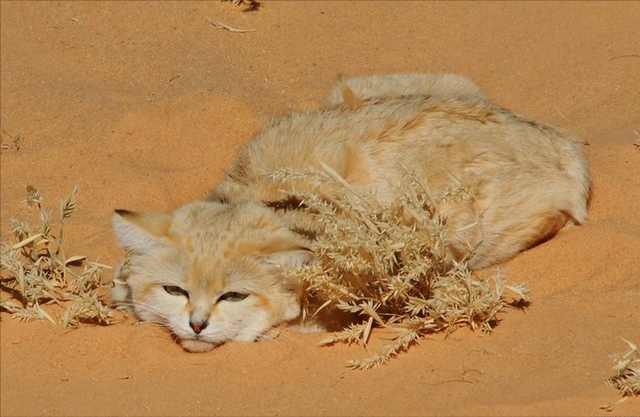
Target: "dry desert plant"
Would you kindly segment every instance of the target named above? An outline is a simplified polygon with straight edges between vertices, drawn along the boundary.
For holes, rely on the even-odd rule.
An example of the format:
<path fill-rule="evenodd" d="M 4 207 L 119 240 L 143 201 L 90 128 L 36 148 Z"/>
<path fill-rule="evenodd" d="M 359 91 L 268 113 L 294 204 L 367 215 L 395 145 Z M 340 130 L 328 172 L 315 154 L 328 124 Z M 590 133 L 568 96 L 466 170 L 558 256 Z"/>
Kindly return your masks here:
<path fill-rule="evenodd" d="M 261 5 L 261 2 L 257 0 L 226 0 L 237 6 L 242 6 L 246 7 L 242 10 L 245 12 L 250 11 L 255 11 L 259 9 Z"/>
<path fill-rule="evenodd" d="M 0 133 L 0 153 L 5 150 L 12 149 L 16 151 L 20 151 L 20 143 L 22 139 L 22 135 L 19 133 L 15 135 L 12 135 L 7 132 L 3 130 Z M 5 142 L 5 137 L 8 139 Z"/>
<path fill-rule="evenodd" d="M 640 354 L 637 345 L 627 340 L 621 339 L 629 345 L 629 350 L 624 353 L 618 353 L 611 356 L 613 360 L 614 364 L 613 368 L 615 372 L 615 376 L 608 378 L 605 382 L 609 385 L 618 389 L 622 397 L 618 403 L 625 401 L 628 397 L 640 395 Z M 611 411 L 617 403 L 603 406 L 601 408 Z"/>
<path fill-rule="evenodd" d="M 64 248 L 64 224 L 75 212 L 77 187 L 73 191 L 70 196 L 60 202 L 60 210 L 58 218 L 54 223 L 51 213 L 43 207 L 43 199 L 38 190 L 31 186 L 27 186 L 27 196 L 24 203 L 32 210 L 36 206 L 39 222 L 35 229 L 26 221 L 11 218 L 11 241 L 1 242 L 0 263 L 0 290 L 10 298 L 0 297 L 0 308 L 12 313 L 13 317 L 21 320 L 46 319 L 54 323 L 58 322 L 44 306 L 56 304 L 65 310 L 61 320 L 64 327 L 77 325 L 81 322 L 108 324 L 112 316 L 111 309 L 99 298 L 98 291 L 106 285 L 101 281 L 102 269 L 110 267 L 89 260 L 84 256 L 66 256 Z"/>
<path fill-rule="evenodd" d="M 399 187 L 400 199 L 393 205 L 382 205 L 373 194 L 361 194 L 330 168 L 325 165 L 324 170 L 284 170 L 269 174 L 274 179 L 281 181 L 293 200 L 301 202 L 300 208 L 310 215 L 323 231 L 313 242 L 312 247 L 317 261 L 293 272 L 308 285 L 304 302 L 309 316 L 324 308 L 332 308 L 364 317 L 360 323 L 352 324 L 321 343 L 325 345 L 341 342 L 366 344 L 375 325 L 396 332 L 391 341 L 370 357 L 349 362 L 353 368 L 366 369 L 384 363 L 425 336 L 437 332 L 450 333 L 461 325 L 490 332 L 497 321 L 497 314 L 510 302 L 505 298 L 508 290 L 518 300 L 525 300 L 528 291 L 521 285 L 509 285 L 500 271 L 486 280 L 479 280 L 468 270 L 466 260 L 472 256 L 474 248 L 470 247 L 467 256 L 457 263 L 446 260 L 446 235 L 447 219 L 438 214 L 437 207 L 442 200 L 471 198 L 467 189 L 455 183 L 441 195 L 434 195 L 425 183 L 408 171 Z M 315 192 L 296 192 L 296 181 L 314 184 Z M 321 305 L 314 311 L 309 311 L 310 299 Z"/>

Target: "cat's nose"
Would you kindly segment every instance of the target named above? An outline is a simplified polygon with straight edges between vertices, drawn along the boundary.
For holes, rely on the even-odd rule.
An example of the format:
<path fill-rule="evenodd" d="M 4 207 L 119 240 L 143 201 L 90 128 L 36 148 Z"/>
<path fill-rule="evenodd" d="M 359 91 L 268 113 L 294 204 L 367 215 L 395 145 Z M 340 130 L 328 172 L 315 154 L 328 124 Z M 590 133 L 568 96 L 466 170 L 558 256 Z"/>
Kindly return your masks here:
<path fill-rule="evenodd" d="M 190 326 L 196 334 L 200 334 L 207 326 L 209 321 L 205 320 L 194 320 L 196 321 L 191 320 L 189 323 Z"/>

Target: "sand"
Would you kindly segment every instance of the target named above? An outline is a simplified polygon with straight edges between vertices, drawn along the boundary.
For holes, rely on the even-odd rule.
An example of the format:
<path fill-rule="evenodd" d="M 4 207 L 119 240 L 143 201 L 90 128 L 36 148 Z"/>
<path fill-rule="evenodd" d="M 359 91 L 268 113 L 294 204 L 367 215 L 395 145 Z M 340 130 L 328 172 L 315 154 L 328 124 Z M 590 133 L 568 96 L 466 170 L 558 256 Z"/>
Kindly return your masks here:
<path fill-rule="evenodd" d="M 161 328 L 129 320 L 107 328 L 88 325 L 70 331 L 46 322 L 20 323 L 3 311 L 0 324 L 1 370 L 0 414 L 37 416 L 108 415 L 172 416 L 259 415 L 604 415 L 601 405 L 617 401 L 618 392 L 603 383 L 612 374 L 610 354 L 626 350 L 620 336 L 640 344 L 640 153 L 632 144 L 640 135 L 640 2 L 529 3 L 492 2 L 264 2 L 258 11 L 246 12 L 229 2 L 3 2 L 1 6 L 1 127 L 3 144 L 20 137 L 19 148 L 4 149 L 1 156 L 1 224 L 3 241 L 8 233 L 8 218 L 23 215 L 24 184 L 33 184 L 53 206 L 78 184 L 78 210 L 67 226 L 68 250 L 115 266 L 122 256 L 111 231 L 111 212 L 116 208 L 153 212 L 167 211 L 202 197 L 217 184 L 239 150 L 270 117 L 319 105 L 341 73 L 344 77 L 397 72 L 453 72 L 471 77 L 494 102 L 528 116 L 575 130 L 585 141 L 595 181 L 589 223 L 569 230 L 501 265 L 510 281 L 526 283 L 532 292 L 532 303 L 526 311 L 508 310 L 491 336 L 460 329 L 448 338 L 426 339 L 382 368 L 365 371 L 348 370 L 346 360 L 368 354 L 361 346 L 316 347 L 326 334 L 298 334 L 285 328 L 276 340 L 248 344 L 230 343 L 205 354 L 186 354 Z M 639 397 L 616 406 L 613 415 L 639 414 Z M 214 27 L 208 18 L 254 32 L 237 33 Z"/>

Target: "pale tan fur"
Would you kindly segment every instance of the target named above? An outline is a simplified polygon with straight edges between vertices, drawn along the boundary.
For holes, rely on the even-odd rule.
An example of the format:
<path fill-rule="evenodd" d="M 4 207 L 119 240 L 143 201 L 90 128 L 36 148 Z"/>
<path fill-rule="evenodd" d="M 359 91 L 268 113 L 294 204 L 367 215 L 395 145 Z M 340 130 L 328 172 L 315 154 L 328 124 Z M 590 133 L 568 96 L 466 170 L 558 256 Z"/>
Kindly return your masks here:
<path fill-rule="evenodd" d="M 331 91 L 326 100 L 328 107 L 345 103 L 350 96 L 345 93 L 344 85 L 349 88 L 359 100 L 368 100 L 378 97 L 394 97 L 424 95 L 463 99 L 468 98 L 484 98 L 483 92 L 468 78 L 453 74 L 429 74 L 413 73 L 411 74 L 394 74 L 355 78 L 350 79 L 340 83 Z"/>
<path fill-rule="evenodd" d="M 585 222 L 591 185 L 589 169 L 579 141 L 565 131 L 522 117 L 490 103 L 470 80 L 455 75 L 397 74 L 344 80 L 333 90 L 323 108 L 289 115 L 278 119 L 250 142 L 206 202 L 190 204 L 169 215 L 139 215 L 122 211 L 113 217 L 120 244 L 132 253 L 130 275 L 125 286 L 113 292 L 117 302 L 130 302 L 140 319 L 158 321 L 170 328 L 187 350 L 201 351 L 228 340 L 254 340 L 279 323 L 297 318 L 300 312 L 300 283 L 285 280 L 283 269 L 313 261 L 308 241 L 323 231 L 288 198 L 282 184 L 264 174 L 285 168 L 319 168 L 326 164 L 360 192 L 375 192 L 381 202 L 392 204 L 398 197 L 397 184 L 409 170 L 424 180 L 438 200 L 438 212 L 447 217 L 450 261 L 460 259 L 469 247 L 478 247 L 468 266 L 479 269 L 501 262 L 558 232 L 565 224 Z M 462 186 L 468 193 L 456 199 L 440 198 Z M 244 299 L 223 296 L 230 293 L 248 294 Z"/>
<path fill-rule="evenodd" d="M 286 282 L 282 269 L 309 261 L 313 257 L 305 248 L 307 242 L 281 225 L 275 213 L 261 206 L 249 204 L 238 207 L 210 202 L 196 202 L 178 209 L 171 215 L 155 216 L 156 225 L 150 228 L 143 215 L 120 211 L 114 216 L 115 230 L 121 244 L 132 252 L 126 285 L 117 285 L 112 295 L 115 300 L 129 304 L 141 320 L 157 322 L 169 328 L 187 350 L 204 350 L 229 340 L 252 341 L 278 323 L 294 319 L 300 314 L 300 285 L 296 282 Z M 246 299 L 237 301 L 224 296 L 232 293 L 251 294 Z M 185 292 L 171 295 L 168 287 L 178 287 Z"/>

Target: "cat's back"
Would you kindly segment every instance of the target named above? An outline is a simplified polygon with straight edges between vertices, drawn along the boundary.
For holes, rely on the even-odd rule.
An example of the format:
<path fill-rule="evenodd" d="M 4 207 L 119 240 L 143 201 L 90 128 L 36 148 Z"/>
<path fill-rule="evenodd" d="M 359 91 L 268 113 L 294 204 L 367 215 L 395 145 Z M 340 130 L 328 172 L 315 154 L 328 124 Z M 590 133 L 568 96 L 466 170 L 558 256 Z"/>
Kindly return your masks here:
<path fill-rule="evenodd" d="M 275 121 L 248 144 L 210 198 L 222 202 L 256 202 L 285 211 L 295 227 L 312 224 L 291 211 L 300 202 L 288 200 L 287 193 L 293 191 L 266 174 L 289 168 L 294 170 L 329 167 L 357 190 L 373 192 L 382 203 L 392 203 L 400 197 L 398 186 L 408 171 L 425 181 L 436 195 L 446 196 L 461 185 L 470 197 L 440 205 L 440 214 L 447 217 L 450 230 L 463 230 L 450 236 L 452 250 L 468 247 L 468 242 L 484 242 L 472 266 L 485 266 L 507 257 L 553 234 L 569 223 L 583 223 L 587 218 L 587 205 L 590 197 L 591 179 L 587 161 L 578 139 L 565 131 L 514 113 L 492 103 L 465 77 L 397 74 L 360 78 L 339 83 L 324 108 L 291 114 Z M 315 193 L 332 190 L 318 190 L 312 181 L 295 183 L 295 190 Z M 468 228 L 482 219 L 482 228 Z"/>
<path fill-rule="evenodd" d="M 330 104 L 323 108 L 293 113 L 273 120 L 269 126 L 252 139 L 242 151 L 220 185 L 223 189 L 231 186 L 255 183 L 262 173 L 276 171 L 285 168 L 320 168 L 322 163 L 328 165 L 342 175 L 353 171 L 354 165 L 369 164 L 368 157 L 376 153 L 392 152 L 393 156 L 384 162 L 386 169 L 393 164 L 412 164 L 413 160 L 403 160 L 413 153 L 412 149 L 438 146 L 451 137 L 437 132 L 456 129 L 472 131 L 472 124 L 479 121 L 484 122 L 493 105 L 479 97 L 452 97 L 421 95 L 408 96 L 376 96 L 366 100 L 361 107 L 354 109 L 345 108 L 341 103 Z M 360 184 L 367 179 L 352 178 Z"/>
<path fill-rule="evenodd" d="M 539 170 L 554 175 L 559 169 L 575 177 L 576 182 L 588 182 L 586 162 L 577 142 L 568 134 L 545 124 L 529 120 L 493 104 L 480 94 L 473 94 L 473 87 L 455 79 L 455 87 L 450 92 L 441 86 L 434 94 L 386 96 L 386 80 L 381 85 L 367 81 L 363 103 L 356 109 L 345 108 L 344 103 L 337 102 L 320 109 L 294 113 L 273 121 L 271 125 L 252 140 L 241 153 L 214 194 L 218 200 L 234 200 L 247 191 L 259 193 L 242 197 L 248 200 L 261 198 L 257 184 L 270 188 L 261 175 L 286 168 L 298 169 L 328 165 L 355 186 L 385 188 L 385 183 L 397 181 L 402 173 L 400 168 L 405 167 L 429 178 L 434 186 L 450 180 L 450 174 L 461 176 L 482 172 L 486 175 L 520 169 Z"/>

